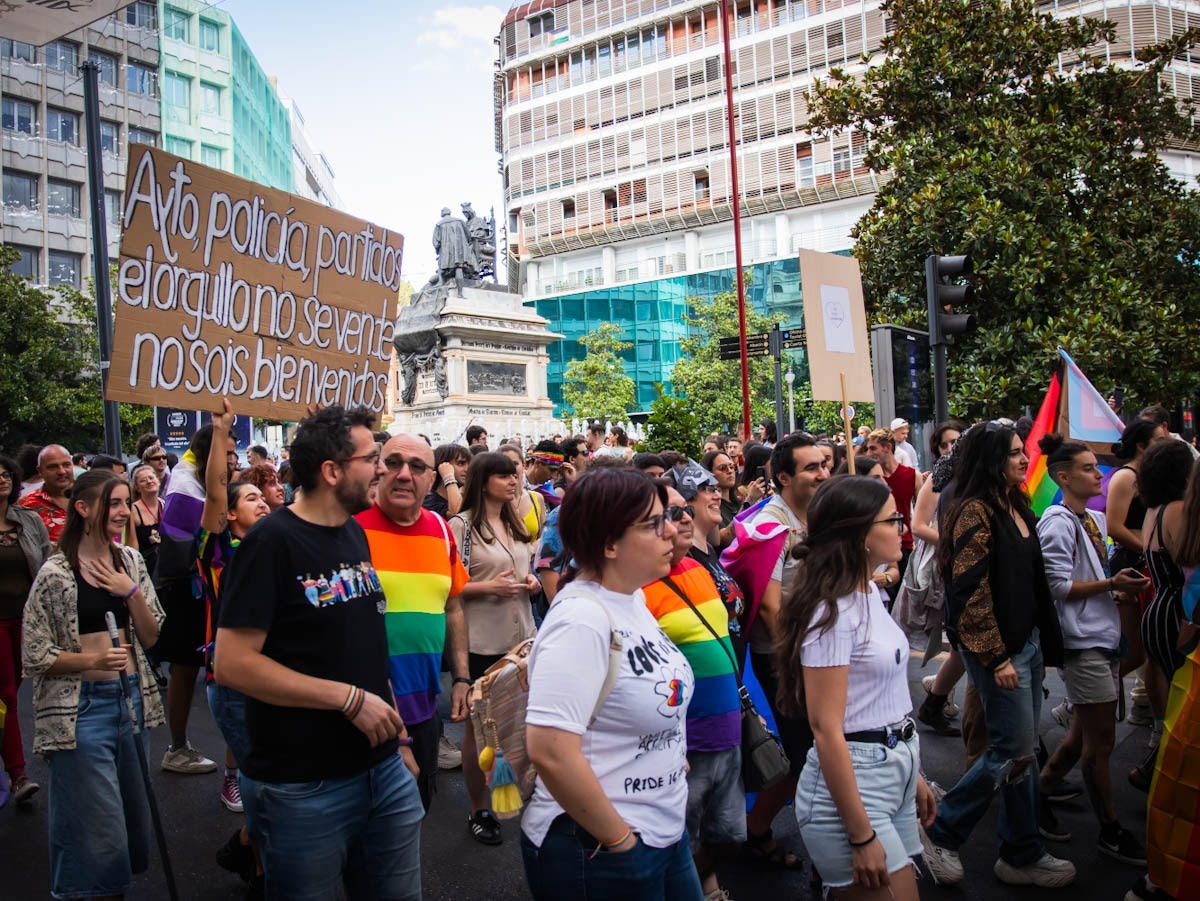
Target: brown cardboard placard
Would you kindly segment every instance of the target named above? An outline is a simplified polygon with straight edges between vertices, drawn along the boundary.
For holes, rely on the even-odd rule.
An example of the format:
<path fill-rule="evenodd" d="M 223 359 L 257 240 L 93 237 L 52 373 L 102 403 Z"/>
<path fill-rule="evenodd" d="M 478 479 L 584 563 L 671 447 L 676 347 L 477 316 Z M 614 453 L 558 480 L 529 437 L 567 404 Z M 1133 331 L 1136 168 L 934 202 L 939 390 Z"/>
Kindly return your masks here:
<path fill-rule="evenodd" d="M 380 414 L 384 409 L 402 262 L 403 236 L 330 208 L 143 145 L 131 145 L 122 217 L 123 232 L 114 299 L 115 333 L 106 394 L 107 399 L 194 409 L 220 409 L 220 398 L 227 397 L 239 415 L 288 420 L 302 419 L 309 405 L 363 405 Z"/>
<path fill-rule="evenodd" d="M 843 402 L 843 389 L 849 401 L 874 402 L 874 389 L 860 269 L 856 258 L 801 249 L 799 257 L 808 360 L 814 400 Z"/>

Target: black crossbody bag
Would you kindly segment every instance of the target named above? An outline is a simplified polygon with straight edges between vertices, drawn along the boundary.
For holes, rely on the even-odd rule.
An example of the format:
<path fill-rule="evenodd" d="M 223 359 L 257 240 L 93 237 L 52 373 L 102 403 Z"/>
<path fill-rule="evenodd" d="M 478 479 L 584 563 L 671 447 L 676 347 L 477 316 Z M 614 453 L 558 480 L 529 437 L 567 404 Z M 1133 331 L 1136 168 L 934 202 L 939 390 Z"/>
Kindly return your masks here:
<path fill-rule="evenodd" d="M 715 631 L 692 602 L 670 577 L 666 576 L 662 581 L 684 601 L 725 652 L 731 663 L 738 686 L 741 709 L 742 739 L 741 743 L 742 775 L 745 791 L 756 792 L 775 784 L 788 775 L 790 768 L 790 762 L 777 737 L 766 727 L 741 679 L 737 662 Z"/>

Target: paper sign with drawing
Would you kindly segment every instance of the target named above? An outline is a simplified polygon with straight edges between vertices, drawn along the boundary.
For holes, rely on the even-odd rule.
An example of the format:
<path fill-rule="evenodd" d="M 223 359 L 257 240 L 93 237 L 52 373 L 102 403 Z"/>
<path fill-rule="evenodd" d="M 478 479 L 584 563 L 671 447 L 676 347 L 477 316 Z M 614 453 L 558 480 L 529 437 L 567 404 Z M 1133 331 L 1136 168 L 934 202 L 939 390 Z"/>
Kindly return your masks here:
<path fill-rule="evenodd" d="M 144 146 L 132 145 L 122 217 L 123 234 L 114 303 L 116 325 L 107 397 L 112 400 L 206 409 L 226 395 L 241 414 L 287 420 L 301 419 L 309 405 L 363 405 L 379 413 L 384 408 L 401 270 L 403 237 L 324 206 Z"/>

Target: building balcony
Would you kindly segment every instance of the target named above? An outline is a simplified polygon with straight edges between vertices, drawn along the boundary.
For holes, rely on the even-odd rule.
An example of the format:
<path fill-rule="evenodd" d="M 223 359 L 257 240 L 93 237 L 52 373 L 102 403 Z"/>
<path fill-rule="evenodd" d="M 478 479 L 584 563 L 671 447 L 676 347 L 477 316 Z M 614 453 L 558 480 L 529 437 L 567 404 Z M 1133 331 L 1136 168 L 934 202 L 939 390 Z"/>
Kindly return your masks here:
<path fill-rule="evenodd" d="M 22 84 L 40 84 L 42 80 L 43 68 L 39 65 L 18 59 L 5 58 L 0 66 L 0 75 L 13 79 Z"/>
<path fill-rule="evenodd" d="M 47 140 L 45 144 L 45 157 L 49 163 L 59 163 L 67 167 L 84 167 L 86 163 L 86 152 L 82 147 L 61 141 Z"/>
<path fill-rule="evenodd" d="M 16 131 L 4 130 L 0 144 L 4 151 L 8 151 L 23 159 L 31 157 L 40 157 L 43 153 L 44 142 L 42 138 Z"/>
<path fill-rule="evenodd" d="M 231 125 L 229 121 L 218 114 L 206 113 L 199 114 L 199 126 L 203 131 L 215 134 L 231 135 Z"/>
<path fill-rule="evenodd" d="M 562 274 L 548 279 L 540 280 L 535 287 L 537 296 L 543 296 L 579 290 L 589 289 L 603 286 L 605 282 L 602 272 L 596 271 L 588 271 Z"/>
<path fill-rule="evenodd" d="M 70 238 L 88 238 L 87 221 L 79 217 L 60 215 L 46 215 L 46 232 Z"/>
<path fill-rule="evenodd" d="M 31 208 L 14 206 L 5 206 L 0 217 L 6 231 L 11 230 L 4 240 L 24 244 L 40 244 L 43 227 L 43 218 L 41 210 L 36 207 Z"/>
<path fill-rule="evenodd" d="M 216 72 L 227 74 L 231 73 L 231 67 L 230 60 L 216 52 L 201 50 L 199 54 L 199 62 L 201 66 Z"/>
<path fill-rule="evenodd" d="M 198 49 L 190 44 L 173 38 L 164 38 L 161 43 L 161 53 L 179 60 L 194 64 L 198 61 L 199 53 Z"/>

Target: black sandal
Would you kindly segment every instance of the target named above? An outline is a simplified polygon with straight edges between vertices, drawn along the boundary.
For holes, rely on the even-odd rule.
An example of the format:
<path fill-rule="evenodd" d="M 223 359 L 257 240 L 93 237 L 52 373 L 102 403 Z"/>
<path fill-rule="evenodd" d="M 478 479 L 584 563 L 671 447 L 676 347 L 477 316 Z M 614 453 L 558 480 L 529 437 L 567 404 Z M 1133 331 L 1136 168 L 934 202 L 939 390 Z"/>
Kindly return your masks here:
<path fill-rule="evenodd" d="M 802 871 L 805 867 L 802 859 L 782 846 L 775 842 L 772 829 L 768 829 L 765 833 L 756 835 L 747 831 L 747 837 L 742 847 L 744 855 L 751 860 L 775 868 L 793 871 Z"/>

